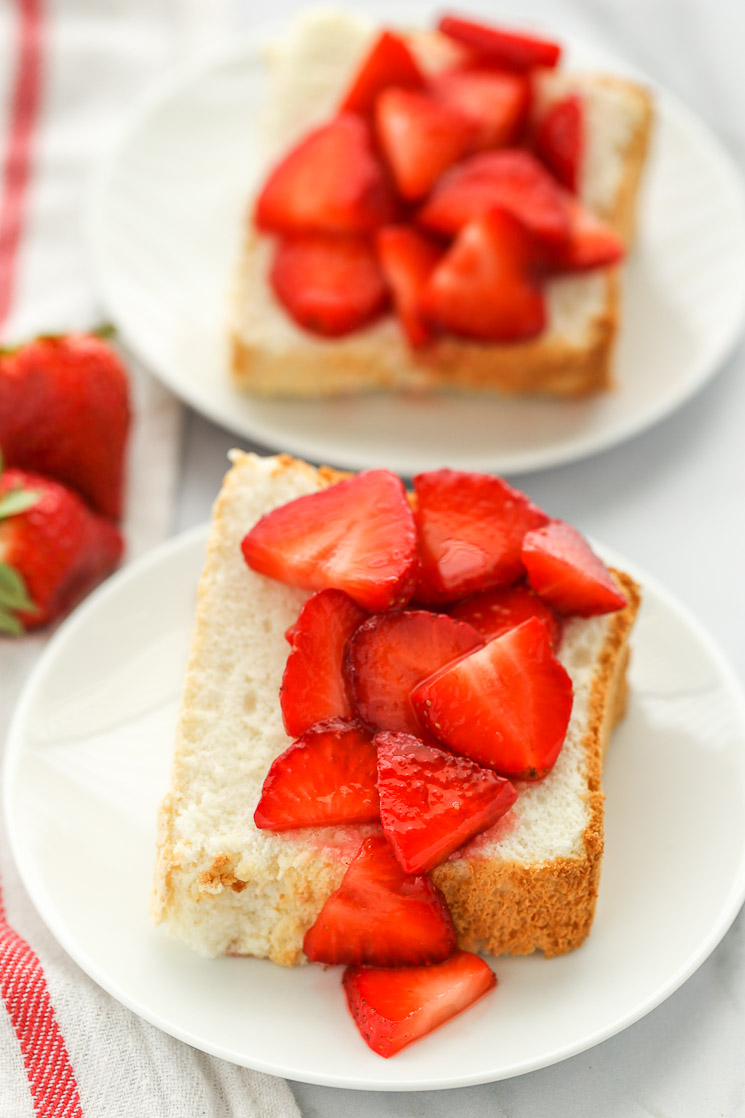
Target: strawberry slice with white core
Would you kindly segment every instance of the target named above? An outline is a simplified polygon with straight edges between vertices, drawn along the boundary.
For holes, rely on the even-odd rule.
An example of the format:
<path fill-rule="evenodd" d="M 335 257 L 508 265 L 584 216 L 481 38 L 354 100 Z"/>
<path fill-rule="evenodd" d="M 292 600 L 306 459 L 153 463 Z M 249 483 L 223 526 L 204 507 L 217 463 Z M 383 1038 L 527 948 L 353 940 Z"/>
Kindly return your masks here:
<path fill-rule="evenodd" d="M 519 71 L 523 71 L 538 67 L 556 67 L 561 56 L 561 47 L 557 43 L 529 33 L 503 29 L 450 15 L 441 16 L 437 26 L 440 32 L 471 48 L 477 55 L 495 65 Z"/>
<path fill-rule="evenodd" d="M 379 819 L 379 804 L 377 788 L 376 749 L 370 733 L 357 722 L 334 719 L 314 725 L 272 762 L 253 818 L 258 828 L 277 832 L 309 826 L 373 823 Z"/>
<path fill-rule="evenodd" d="M 378 787 L 380 798 L 380 816 L 384 832 L 403 868 L 410 873 L 425 872 L 435 867 L 472 838 L 497 822 L 515 802 L 518 794 L 508 780 L 462 756 L 457 756 L 403 733 L 379 733 L 375 738 L 378 754 Z"/>
<path fill-rule="evenodd" d="M 420 474 L 413 479 L 416 501 L 415 515 L 419 552 L 419 577 L 415 598 L 424 603 L 453 602 L 472 593 L 500 585 L 509 585 L 522 577 L 524 570 L 521 554 L 525 533 L 548 522 L 548 517 L 522 493 L 493 475 L 444 469 Z"/>
<path fill-rule="evenodd" d="M 367 725 L 375 729 L 405 731 L 418 736 L 422 730 L 411 703 L 411 692 L 417 684 L 452 661 L 481 645 L 482 641 L 478 633 L 468 625 L 445 616 L 424 611 L 404 611 L 377 615 L 362 623 L 348 642 L 345 657 L 345 672 L 356 713 Z"/>
<path fill-rule="evenodd" d="M 402 869 L 386 839 L 379 835 L 366 839 L 348 869 L 338 890 L 328 899 L 316 921 L 305 935 L 303 949 L 309 960 L 331 965 L 414 966 L 440 962 L 452 954 L 456 945 L 455 929 L 443 896 L 426 875 L 409 875 Z"/>
<path fill-rule="evenodd" d="M 416 688 L 411 699 L 417 712 L 429 732 L 455 751 L 507 777 L 534 780 L 544 776 L 554 765 L 564 741 L 572 709 L 573 693 L 571 679 L 553 654 L 545 626 L 534 617 L 448 667 Z"/>
<path fill-rule="evenodd" d="M 554 520 L 545 526 L 526 535 L 522 552 L 530 583 L 539 595 L 555 609 L 562 613 L 586 617 L 619 610 L 627 604 L 626 599 L 619 590 L 606 566 L 594 552 L 585 538 L 578 531 L 562 521 Z"/>
<path fill-rule="evenodd" d="M 546 626 L 552 646 L 557 648 L 562 634 L 562 622 L 555 611 L 524 582 L 507 587 L 499 587 L 472 595 L 448 608 L 448 616 L 468 623 L 476 629 L 485 640 L 490 640 L 513 628 L 532 617 L 538 617 Z"/>
<path fill-rule="evenodd" d="M 344 972 L 343 983 L 350 1011 L 364 1040 L 373 1051 L 386 1058 L 394 1055 L 406 1046 L 431 1032 L 472 1005 L 497 985 L 496 977 L 484 959 L 470 952 L 458 951 L 447 961 L 431 966 L 399 968 L 350 967 Z"/>
<path fill-rule="evenodd" d="M 285 729 L 290 736 L 297 737 L 315 723 L 332 718 L 353 718 L 353 707 L 349 697 L 343 672 L 343 657 L 347 641 L 368 615 L 347 593 L 336 589 L 323 589 L 309 598 L 292 630 L 291 649 L 286 665 L 280 689 L 280 703 Z"/>
<path fill-rule="evenodd" d="M 384 30 L 375 41 L 363 61 L 342 101 L 340 112 L 372 113 L 377 95 L 390 86 L 413 89 L 424 87 L 424 79 L 413 55 L 403 40 L 388 30 Z"/>
<path fill-rule="evenodd" d="M 551 250 L 547 255 L 547 263 L 549 267 L 558 271 L 583 271 L 601 267 L 607 267 L 619 263 L 625 255 L 625 246 L 616 233 L 573 195 L 566 191 L 565 198 L 569 215 L 569 238 L 565 244 Z"/>
<path fill-rule="evenodd" d="M 585 142 L 584 103 L 580 94 L 571 94 L 548 107 L 537 123 L 533 140 L 534 151 L 560 182 L 572 192 L 579 191 L 584 158 Z"/>
<path fill-rule="evenodd" d="M 430 88 L 436 98 L 470 118 L 479 127 L 474 139 L 474 148 L 478 150 L 508 146 L 516 142 L 525 122 L 530 101 L 530 86 L 526 75 L 488 69 L 457 69 L 437 75 L 432 81 Z"/>
<path fill-rule="evenodd" d="M 346 113 L 309 132 L 270 173 L 256 203 L 255 222 L 260 231 L 287 234 L 318 231 L 338 234 L 365 233 L 393 220 L 397 204 L 388 177 L 374 149 L 371 129 L 366 120 L 353 113 Z"/>
<path fill-rule="evenodd" d="M 435 335 L 434 329 L 422 318 L 419 308 L 420 296 L 434 268 L 444 254 L 442 248 L 423 234 L 408 226 L 401 225 L 384 227 L 377 233 L 377 246 L 379 262 L 391 292 L 397 315 L 410 345 L 416 349 L 430 343 Z"/>
<path fill-rule="evenodd" d="M 405 605 L 411 596 L 416 575 L 416 529 L 403 484 L 397 476 L 386 470 L 370 470 L 284 504 L 263 516 L 242 540 L 242 550 L 249 567 L 276 580 L 311 590 L 334 588 L 343 590 L 365 609 L 376 613 Z"/>

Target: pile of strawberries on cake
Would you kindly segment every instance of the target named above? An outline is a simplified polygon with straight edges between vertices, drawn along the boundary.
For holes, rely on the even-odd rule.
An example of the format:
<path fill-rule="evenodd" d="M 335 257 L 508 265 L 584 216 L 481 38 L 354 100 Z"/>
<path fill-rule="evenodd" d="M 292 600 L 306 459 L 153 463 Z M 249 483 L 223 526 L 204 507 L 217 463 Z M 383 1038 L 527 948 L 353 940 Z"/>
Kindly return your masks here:
<path fill-rule="evenodd" d="M 484 342 L 514 342 L 539 335 L 547 325 L 545 283 L 551 276 L 610 266 L 621 259 L 625 250 L 617 235 L 579 201 L 585 138 L 585 108 L 580 94 L 571 93 L 539 112 L 533 96 L 537 74 L 558 64 L 562 49 L 551 41 L 445 16 L 436 27 L 453 47 L 445 67 L 434 73 L 424 71 L 405 39 L 386 29 L 376 39 L 332 119 L 307 133 L 270 172 L 256 202 L 253 221 L 260 232 L 277 236 L 269 277 L 275 295 L 296 324 L 318 334 L 334 338 L 364 328 L 392 308 L 411 347 L 419 350 L 444 334 Z"/>
<path fill-rule="evenodd" d="M 264 516 L 245 536 L 241 550 L 250 568 L 276 580 L 313 591 L 287 635 L 290 649 L 279 693 L 283 722 L 294 743 L 271 764 L 254 817 L 257 827 L 279 832 L 307 826 L 379 823 L 383 829 L 364 838 L 340 885 L 305 936 L 303 948 L 310 961 L 346 965 L 344 983 L 352 1013 L 369 1046 L 387 1057 L 459 1012 L 496 984 L 491 968 L 475 954 L 456 950 L 456 932 L 444 898 L 427 874 L 477 835 L 498 823 L 518 797 L 512 780 L 539 780 L 553 767 L 564 741 L 573 703 L 572 682 L 556 656 L 565 618 L 614 612 L 627 604 L 608 570 L 577 530 L 549 516 L 497 476 L 442 469 L 417 475 L 410 496 L 397 476 L 385 470 L 370 470 L 283 505 Z"/>

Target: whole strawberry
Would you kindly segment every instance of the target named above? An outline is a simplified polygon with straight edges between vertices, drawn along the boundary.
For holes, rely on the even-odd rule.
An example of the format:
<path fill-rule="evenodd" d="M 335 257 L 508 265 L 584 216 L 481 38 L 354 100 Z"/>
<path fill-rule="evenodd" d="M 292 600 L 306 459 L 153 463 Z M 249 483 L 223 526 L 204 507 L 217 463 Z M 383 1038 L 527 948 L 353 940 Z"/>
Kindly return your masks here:
<path fill-rule="evenodd" d="M 37 474 L 9 468 L 0 474 L 0 633 L 17 634 L 46 625 L 66 612 L 117 565 L 123 551 L 123 540 L 117 528 L 107 520 L 91 512 L 79 496 L 62 484 Z"/>
<path fill-rule="evenodd" d="M 130 418 L 128 376 L 116 353 L 104 339 L 91 334 L 71 334 L 66 336 L 42 337 L 0 356 L 0 444 L 6 464 L 48 475 L 76 490 L 94 510 L 114 519 L 121 517 L 123 502 L 125 454 Z"/>

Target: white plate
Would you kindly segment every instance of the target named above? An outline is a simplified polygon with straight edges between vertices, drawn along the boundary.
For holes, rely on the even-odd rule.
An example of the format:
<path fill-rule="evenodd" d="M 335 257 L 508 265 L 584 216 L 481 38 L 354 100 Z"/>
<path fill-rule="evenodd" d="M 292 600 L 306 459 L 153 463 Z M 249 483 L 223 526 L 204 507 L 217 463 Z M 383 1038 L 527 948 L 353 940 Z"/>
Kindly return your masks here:
<path fill-rule="evenodd" d="M 26 886 L 49 928 L 74 959 L 104 988 L 144 1018 L 198 1048 L 246 1066 L 302 1081 L 366 1089 L 405 1090 L 453 1087 L 501 1079 L 544 1066 L 584 1050 L 629 1025 L 665 999 L 702 963 L 728 929 L 745 895 L 745 702 L 734 675 L 698 625 L 664 591 L 642 575 L 645 600 L 634 641 L 630 712 L 614 738 L 606 769 L 607 818 L 606 852 L 596 919 L 591 936 L 577 952 L 551 961 L 538 957 L 496 959 L 497 993 L 440 1030 L 386 1062 L 366 1048 L 347 1013 L 337 968 L 281 968 L 265 961 L 233 958 L 205 961 L 149 923 L 147 910 L 154 851 L 156 805 L 167 788 L 174 727 L 206 531 L 201 529 L 183 536 L 115 577 L 74 614 L 51 643 L 17 708 L 8 746 L 5 809 L 14 854 Z"/>
<path fill-rule="evenodd" d="M 266 92 L 266 72 L 255 40 L 250 40 L 165 82 L 138 110 L 98 176 L 90 212 L 90 243 L 101 294 L 124 339 L 177 394 L 215 421 L 248 438 L 319 461 L 352 468 L 384 466 L 408 476 L 446 461 L 455 468 L 492 470 L 507 474 L 552 466 L 607 448 L 645 429 L 689 398 L 720 366 L 739 333 L 745 307 L 745 209 L 738 172 L 709 131 L 664 90 L 655 90 L 659 118 L 642 202 L 639 238 L 627 275 L 623 326 L 617 360 L 617 389 L 599 399 L 573 402 L 479 398 L 441 394 L 428 397 L 386 395 L 322 402 L 264 401 L 235 393 L 228 380 L 226 349 L 226 294 L 249 194 L 260 176 L 253 123 Z M 623 69 L 597 50 L 575 44 L 569 48 L 568 66 Z"/>

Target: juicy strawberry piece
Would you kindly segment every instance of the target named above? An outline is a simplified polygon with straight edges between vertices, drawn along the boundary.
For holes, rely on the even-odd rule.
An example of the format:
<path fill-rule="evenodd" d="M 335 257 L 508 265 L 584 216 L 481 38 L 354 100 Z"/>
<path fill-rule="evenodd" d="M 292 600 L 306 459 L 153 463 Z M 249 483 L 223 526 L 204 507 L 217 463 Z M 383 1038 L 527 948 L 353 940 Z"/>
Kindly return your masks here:
<path fill-rule="evenodd" d="M 357 722 L 334 719 L 315 724 L 271 763 L 253 819 L 257 827 L 277 832 L 309 826 L 371 823 L 379 820 L 379 802 L 377 789 L 376 750 L 371 734 Z"/>
<path fill-rule="evenodd" d="M 545 327 L 546 311 L 543 293 L 534 274 L 535 253 L 531 239 L 522 226 L 507 212 L 495 211 L 465 226 L 452 246 L 432 273 L 421 294 L 420 307 L 422 315 L 440 328 L 461 337 L 490 342 L 507 342 L 524 340 L 540 333 Z"/>
<path fill-rule="evenodd" d="M 457 752 L 508 777 L 532 780 L 544 776 L 556 761 L 565 737 L 572 707 L 573 692 L 570 677 L 553 655 L 545 626 L 534 617 L 495 639 L 423 683 L 413 692 L 412 701 L 425 726 L 438 738 Z"/>
<path fill-rule="evenodd" d="M 117 565 L 123 550 L 123 538 L 112 523 L 90 511 L 78 495 L 64 485 L 38 474 L 10 468 L 0 475 L 0 631 L 15 634 L 46 625 L 66 612 Z"/>
<path fill-rule="evenodd" d="M 477 149 L 483 149 L 509 146 L 517 141 L 526 118 L 530 101 L 530 86 L 526 75 L 483 69 L 464 70 L 458 69 L 437 75 L 431 83 L 431 89 L 437 99 L 469 117 L 478 127 L 473 146 Z"/>
<path fill-rule="evenodd" d="M 526 532 L 547 523 L 548 517 L 523 494 L 509 486 L 505 481 L 491 475 L 443 469 L 417 475 L 413 480 L 416 497 L 415 521 L 417 526 L 419 553 L 419 580 L 415 595 L 418 602 L 433 603 L 454 601 L 474 592 L 515 582 L 524 572 L 521 556 L 523 540 Z"/>
<path fill-rule="evenodd" d="M 289 736 L 298 736 L 314 724 L 332 718 L 352 718 L 353 712 L 342 670 L 344 650 L 348 640 L 368 615 L 347 593 L 335 589 L 324 589 L 311 596 L 305 605 L 293 629 L 291 646 L 280 689 L 280 704 L 285 728 Z"/>
<path fill-rule="evenodd" d="M 424 235 L 407 226 L 388 226 L 378 231 L 377 246 L 380 264 L 391 291 L 398 318 L 409 342 L 415 349 L 427 344 L 434 338 L 434 331 L 424 320 L 419 312 L 419 300 L 421 293 L 435 266 L 442 256 L 442 250 Z"/>
<path fill-rule="evenodd" d="M 560 182 L 571 191 L 578 192 L 585 150 L 584 127 L 584 102 L 579 94 L 570 94 L 549 107 L 536 124 L 533 145 L 535 152 Z"/>
<path fill-rule="evenodd" d="M 456 945 L 455 929 L 443 896 L 426 875 L 409 875 L 403 871 L 385 838 L 381 835 L 366 839 L 348 869 L 338 890 L 328 899 L 319 916 L 304 938 L 303 949 L 310 961 L 331 964 L 386 966 L 413 966 L 439 962 L 451 955 Z"/>
<path fill-rule="evenodd" d="M 518 794 L 508 780 L 464 757 L 460 757 L 424 743 L 406 733 L 379 733 L 375 738 L 378 754 L 378 786 L 380 798 L 380 817 L 384 832 L 403 868 L 410 873 L 425 872 L 433 868 L 475 836 L 497 822 L 515 802 Z"/>
<path fill-rule="evenodd" d="M 567 193 L 566 197 L 570 221 L 568 242 L 551 251 L 548 257 L 549 265 L 559 271 L 582 271 L 594 268 L 611 266 L 619 262 L 625 256 L 625 246 L 615 232 L 571 194 Z"/>
<path fill-rule="evenodd" d="M 290 234 L 318 231 L 339 234 L 368 232 L 394 218 L 396 206 L 392 189 L 384 169 L 374 150 L 370 127 L 362 117 L 348 112 L 308 133 L 270 173 L 256 203 L 255 222 L 260 231 Z"/>
<path fill-rule="evenodd" d="M 82 333 L 55 337 L 42 337 L 0 356 L 0 440 L 6 465 L 34 471 L 52 477 L 76 490 L 95 511 L 117 520 L 122 513 L 124 486 L 125 454 L 130 422 L 128 375 L 112 347 L 99 337 Z"/>
<path fill-rule="evenodd" d="M 586 617 L 622 609 L 627 603 L 606 567 L 580 533 L 562 521 L 555 520 L 544 526 L 527 534 L 523 543 L 523 558 L 531 585 L 552 607 L 562 613 Z"/>
<path fill-rule="evenodd" d="M 564 192 L 542 164 L 530 152 L 514 149 L 505 149 L 500 151 L 484 152 L 469 157 L 443 177 L 418 215 L 418 221 L 428 229 L 448 235 L 455 235 L 469 222 L 497 208 L 505 210 L 514 216 L 542 243 L 550 247 L 565 244 L 569 234 L 569 218 Z"/>
<path fill-rule="evenodd" d="M 394 87 L 383 91 L 377 99 L 375 107 L 376 132 L 381 149 L 391 170 L 400 195 L 406 200 L 415 201 L 426 196 L 443 173 L 472 149 L 478 129 L 469 117 L 428 95 L 417 91 L 398 89 Z"/>
<path fill-rule="evenodd" d="M 450 617 L 468 623 L 489 641 L 532 617 L 536 617 L 543 622 L 547 629 L 552 647 L 556 648 L 561 638 L 562 624 L 554 610 L 523 582 L 507 587 L 497 587 L 471 596 L 449 608 L 448 613 Z"/>
<path fill-rule="evenodd" d="M 421 727 L 411 704 L 410 695 L 415 685 L 452 661 L 481 645 L 482 641 L 478 633 L 468 625 L 445 616 L 424 611 L 405 611 L 372 616 L 358 628 L 348 643 L 345 658 L 345 673 L 357 715 L 370 727 L 381 730 L 407 731 L 415 735 L 421 735 Z"/>
<path fill-rule="evenodd" d="M 497 985 L 496 977 L 483 959 L 469 952 L 457 951 L 446 961 L 433 966 L 398 968 L 350 967 L 344 972 L 343 983 L 351 1013 L 364 1040 L 373 1051 L 386 1058 L 394 1055 L 407 1045 L 426 1035 L 466 1009 Z"/>
<path fill-rule="evenodd" d="M 281 241 L 277 244 L 269 278 L 275 294 L 292 318 L 305 329 L 326 336 L 340 336 L 358 329 L 374 320 L 385 308 L 388 296 L 383 276 L 375 254 L 368 241 L 360 237 L 337 237 L 319 233 L 310 233 Z"/>
<path fill-rule="evenodd" d="M 386 29 L 379 36 L 363 61 L 340 107 L 340 111 L 366 114 L 372 112 L 377 95 L 388 86 L 413 89 L 421 88 L 425 82 L 415 59 L 403 40 Z"/>
<path fill-rule="evenodd" d="M 479 56 L 495 65 L 518 71 L 528 70 L 534 67 L 556 67 L 561 55 L 561 48 L 557 43 L 530 34 L 505 30 L 445 14 L 438 22 L 438 31 L 469 47 Z"/>
<path fill-rule="evenodd" d="M 330 587 L 345 591 L 365 609 L 376 612 L 405 605 L 411 595 L 416 575 L 416 530 L 403 484 L 397 476 L 385 470 L 369 470 L 278 507 L 260 519 L 242 541 L 243 555 L 251 568 L 277 580 L 312 590 Z"/>

